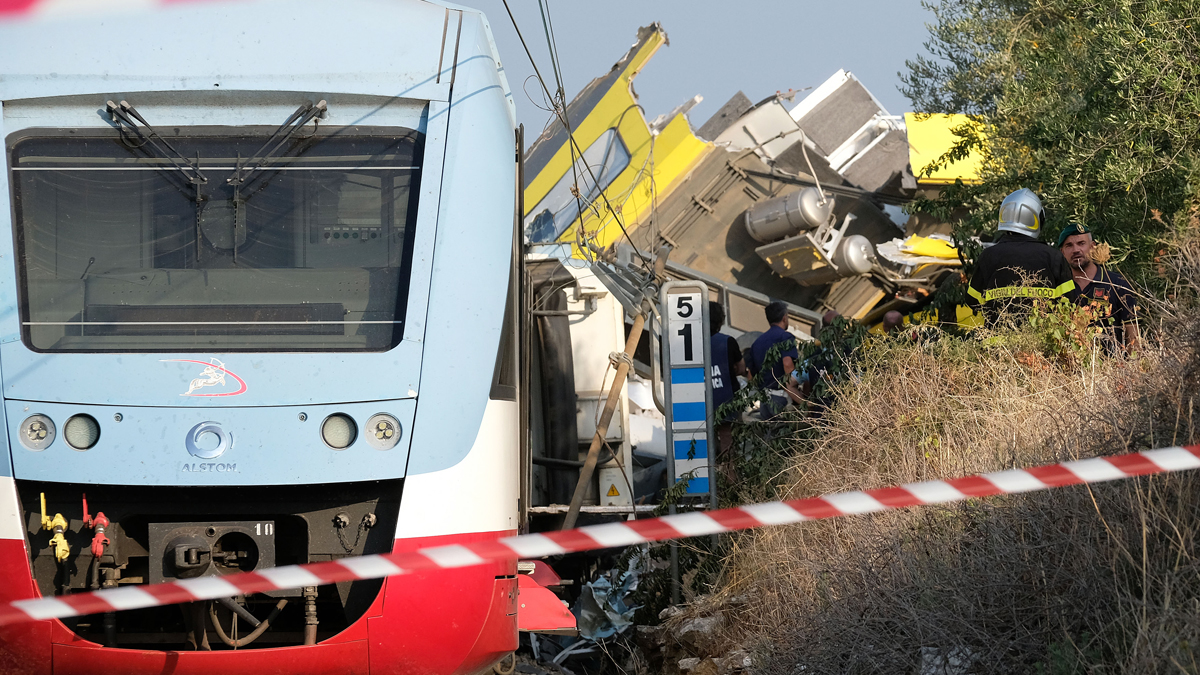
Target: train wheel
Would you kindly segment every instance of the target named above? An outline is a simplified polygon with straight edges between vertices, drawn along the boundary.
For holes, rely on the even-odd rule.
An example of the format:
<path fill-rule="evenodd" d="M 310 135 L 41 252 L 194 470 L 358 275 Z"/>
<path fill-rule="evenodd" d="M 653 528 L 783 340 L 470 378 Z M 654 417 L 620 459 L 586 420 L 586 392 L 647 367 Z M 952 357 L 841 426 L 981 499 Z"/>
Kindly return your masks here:
<path fill-rule="evenodd" d="M 497 675 L 512 675 L 514 672 L 516 667 L 517 661 L 515 652 L 511 652 L 505 659 L 503 659 L 492 667 L 493 672 Z M 506 668 L 504 665 L 506 661 L 510 664 Z"/>

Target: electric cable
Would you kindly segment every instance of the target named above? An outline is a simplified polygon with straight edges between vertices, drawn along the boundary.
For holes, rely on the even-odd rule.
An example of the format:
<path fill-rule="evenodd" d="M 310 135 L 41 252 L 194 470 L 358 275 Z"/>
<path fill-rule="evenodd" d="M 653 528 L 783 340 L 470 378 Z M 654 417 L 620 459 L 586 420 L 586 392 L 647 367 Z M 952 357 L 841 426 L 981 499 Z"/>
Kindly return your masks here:
<path fill-rule="evenodd" d="M 549 16 L 549 8 L 547 0 L 538 0 L 538 5 L 547 39 L 548 49 L 551 59 L 552 68 L 554 73 L 559 96 L 565 100 L 565 89 L 562 78 L 561 71 L 561 63 L 558 56 L 556 40 L 554 34 L 552 20 Z"/>
<path fill-rule="evenodd" d="M 511 10 L 507 0 L 502 0 L 510 19 L 537 78 L 547 98 L 552 103 L 554 115 L 559 118 L 567 132 L 569 143 L 569 150 L 571 154 L 571 164 L 574 181 L 574 187 L 573 194 L 576 198 L 578 211 L 582 217 L 583 210 L 582 201 L 579 194 L 578 187 L 577 159 L 575 153 L 577 145 L 573 141 L 573 135 L 566 114 L 559 111 L 560 106 L 554 103 L 555 97 L 549 90 L 544 80 Z M 586 252 L 586 247 L 579 247 Z"/>
<path fill-rule="evenodd" d="M 512 12 L 507 0 L 502 0 L 508 14 L 520 41 L 548 98 L 554 98 L 540 73 Z M 644 266 L 648 269 L 652 269 L 652 265 L 641 253 L 633 241 L 616 211 L 602 189 L 600 195 L 604 202 L 606 207 L 613 216 L 625 237 Z M 572 158 L 577 153 L 582 157 L 582 151 L 579 147 L 570 126 L 568 116 L 563 105 L 562 109 L 556 108 L 556 112 L 567 133 L 568 142 L 572 149 Z M 600 184 L 591 169 L 586 163 L 582 163 L 584 168 L 595 185 Z M 586 246 L 580 246 L 580 251 L 586 251 Z M 573 172 L 576 163 L 572 162 Z M 578 181 L 575 188 L 578 190 Z M 580 208 L 581 215 L 584 210 Z"/>

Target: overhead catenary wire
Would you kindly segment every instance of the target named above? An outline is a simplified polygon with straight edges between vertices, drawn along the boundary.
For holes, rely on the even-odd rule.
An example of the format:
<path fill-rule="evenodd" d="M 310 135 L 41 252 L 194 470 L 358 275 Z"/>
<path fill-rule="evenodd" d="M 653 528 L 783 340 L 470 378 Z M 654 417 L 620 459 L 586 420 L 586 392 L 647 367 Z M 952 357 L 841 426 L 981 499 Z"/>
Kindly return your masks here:
<path fill-rule="evenodd" d="M 562 78 L 561 69 L 561 63 L 558 54 L 556 40 L 554 34 L 552 21 L 549 16 L 549 8 L 547 0 L 538 0 L 538 5 L 547 39 L 548 49 L 557 88 L 557 92 L 560 97 L 565 98 L 565 89 Z"/>
<path fill-rule="evenodd" d="M 567 132 L 568 138 L 573 140 L 573 136 L 565 113 L 559 113 L 559 106 L 555 101 L 555 97 L 550 91 L 546 84 L 518 25 L 507 0 L 502 0 L 517 35 L 534 71 L 536 77 L 551 105 L 553 114 L 559 118 Z M 570 146 L 572 172 L 576 188 L 573 192 L 577 202 L 577 209 L 581 215 L 583 212 L 582 200 L 577 188 L 578 184 L 577 163 L 575 152 L 575 145 L 571 141 Z"/>
<path fill-rule="evenodd" d="M 657 211 L 657 198 L 654 174 L 654 151 L 657 134 L 653 129 L 650 135 L 650 143 L 648 155 L 626 189 L 614 197 L 617 201 L 622 214 L 626 204 L 633 196 L 637 188 L 643 179 L 648 179 L 651 193 L 651 232 L 650 241 L 654 242 L 658 241 L 657 231 L 653 228 L 656 224 L 655 218 Z M 613 128 L 619 129 L 625 117 L 630 110 L 638 109 L 645 116 L 645 109 L 640 105 L 635 103 L 629 106 L 622 112 Z M 602 167 L 606 164 L 609 150 L 616 143 L 615 135 L 605 152 L 605 160 L 601 163 Z M 607 221 L 603 221 L 597 230 L 597 235 L 607 227 Z"/>
<path fill-rule="evenodd" d="M 538 5 L 542 20 L 556 85 L 556 92 L 551 104 L 556 116 L 560 110 L 564 112 L 561 118 L 569 136 L 573 136 L 569 118 L 565 113 L 567 106 L 565 90 L 561 74 L 561 64 L 558 57 L 556 42 L 553 35 L 552 23 L 549 17 L 549 8 L 545 0 L 538 0 Z M 577 164 L 584 160 L 582 151 L 577 152 L 577 145 L 569 142 L 568 147 L 571 157 L 571 166 L 573 181 L 571 192 L 576 199 L 578 216 L 580 223 L 577 237 L 581 242 L 587 238 L 583 227 L 583 202 L 587 201 L 589 207 L 594 205 L 580 194 L 579 186 L 579 177 Z M 585 247 L 583 253 L 590 261 L 592 257 Z"/>
<path fill-rule="evenodd" d="M 593 178 L 593 187 L 598 191 L 603 191 L 588 165 L 582 151 L 574 141 L 569 116 L 566 112 L 568 108 L 564 83 L 562 77 L 562 70 L 548 0 L 538 0 L 538 6 L 542 21 L 556 87 L 554 112 L 562 111 L 562 122 L 569 136 L 568 147 L 571 155 L 573 184 L 571 191 L 577 202 L 577 218 L 579 222 L 576 237 L 581 242 L 586 242 L 588 238 L 584 227 L 586 211 L 582 207 L 581 202 L 585 202 L 590 210 L 594 211 L 598 220 L 602 216 L 593 199 L 580 193 L 577 163 L 583 163 Z M 595 261 L 591 252 L 585 244 L 581 247 L 583 255 L 591 261 Z M 609 159 L 607 147 L 601 162 L 601 174 Z"/>
<path fill-rule="evenodd" d="M 567 134 L 568 144 L 571 149 L 572 157 L 572 169 L 575 170 L 576 165 L 581 163 L 591 179 L 594 185 L 599 186 L 599 182 L 589 166 L 584 162 L 577 162 L 574 156 L 583 154 L 574 136 L 566 110 L 566 104 L 555 105 L 555 114 L 563 125 Z M 509 5 L 508 0 L 502 0 L 504 5 L 523 48 L 546 95 L 551 100 L 555 99 L 540 72 Z M 638 249 L 634 243 L 616 210 L 609 201 L 603 190 L 599 190 L 599 194 L 608 210 L 613 216 L 625 237 L 642 263 L 647 269 L 651 269 L 651 264 Z M 582 245 L 578 248 L 586 254 L 586 246 Z M 578 180 L 575 181 L 576 191 L 578 193 Z M 583 213 L 582 204 L 578 212 Z"/>

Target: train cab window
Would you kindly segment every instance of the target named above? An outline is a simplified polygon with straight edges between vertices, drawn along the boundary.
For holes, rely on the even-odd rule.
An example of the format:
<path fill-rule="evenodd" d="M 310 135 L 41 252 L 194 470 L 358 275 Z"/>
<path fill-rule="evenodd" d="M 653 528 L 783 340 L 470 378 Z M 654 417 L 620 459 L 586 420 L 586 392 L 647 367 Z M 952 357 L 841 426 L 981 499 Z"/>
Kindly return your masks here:
<path fill-rule="evenodd" d="M 384 351 L 398 344 L 402 336 L 424 137 L 412 129 L 380 128 L 333 129 L 295 138 L 265 163 L 248 164 L 275 129 L 252 127 L 236 131 L 180 128 L 168 140 L 188 162 L 152 152 L 113 131 L 72 130 L 10 139 L 9 150 L 21 288 L 21 315 L 24 342 L 36 351 Z"/>

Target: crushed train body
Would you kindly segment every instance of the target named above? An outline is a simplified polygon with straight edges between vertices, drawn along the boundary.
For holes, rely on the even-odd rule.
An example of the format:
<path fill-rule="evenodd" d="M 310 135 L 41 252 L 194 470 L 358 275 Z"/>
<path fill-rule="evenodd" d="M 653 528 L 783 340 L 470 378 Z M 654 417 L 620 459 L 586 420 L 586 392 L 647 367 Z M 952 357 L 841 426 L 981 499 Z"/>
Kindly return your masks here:
<path fill-rule="evenodd" d="M 902 213 L 902 206 L 919 196 L 930 196 L 950 182 L 978 180 L 978 155 L 924 172 L 957 141 L 953 129 L 970 121 L 962 115 L 891 115 L 852 73 L 841 70 L 799 100 L 795 92 L 779 93 L 754 104 L 740 91 L 698 128 L 687 117 L 699 96 L 650 121 L 644 116 L 632 88 L 633 79 L 668 38 L 658 23 L 640 29 L 634 46 L 605 75 L 592 81 L 566 107 L 576 143 L 571 145 L 561 124 L 551 125 L 529 148 L 526 165 L 524 229 L 531 244 L 588 242 L 597 247 L 632 245 L 645 252 L 669 243 L 673 262 L 691 271 L 814 310 L 833 309 L 845 316 L 872 323 L 892 308 L 907 312 L 919 307 L 960 262 L 950 240 L 948 223 Z"/>

